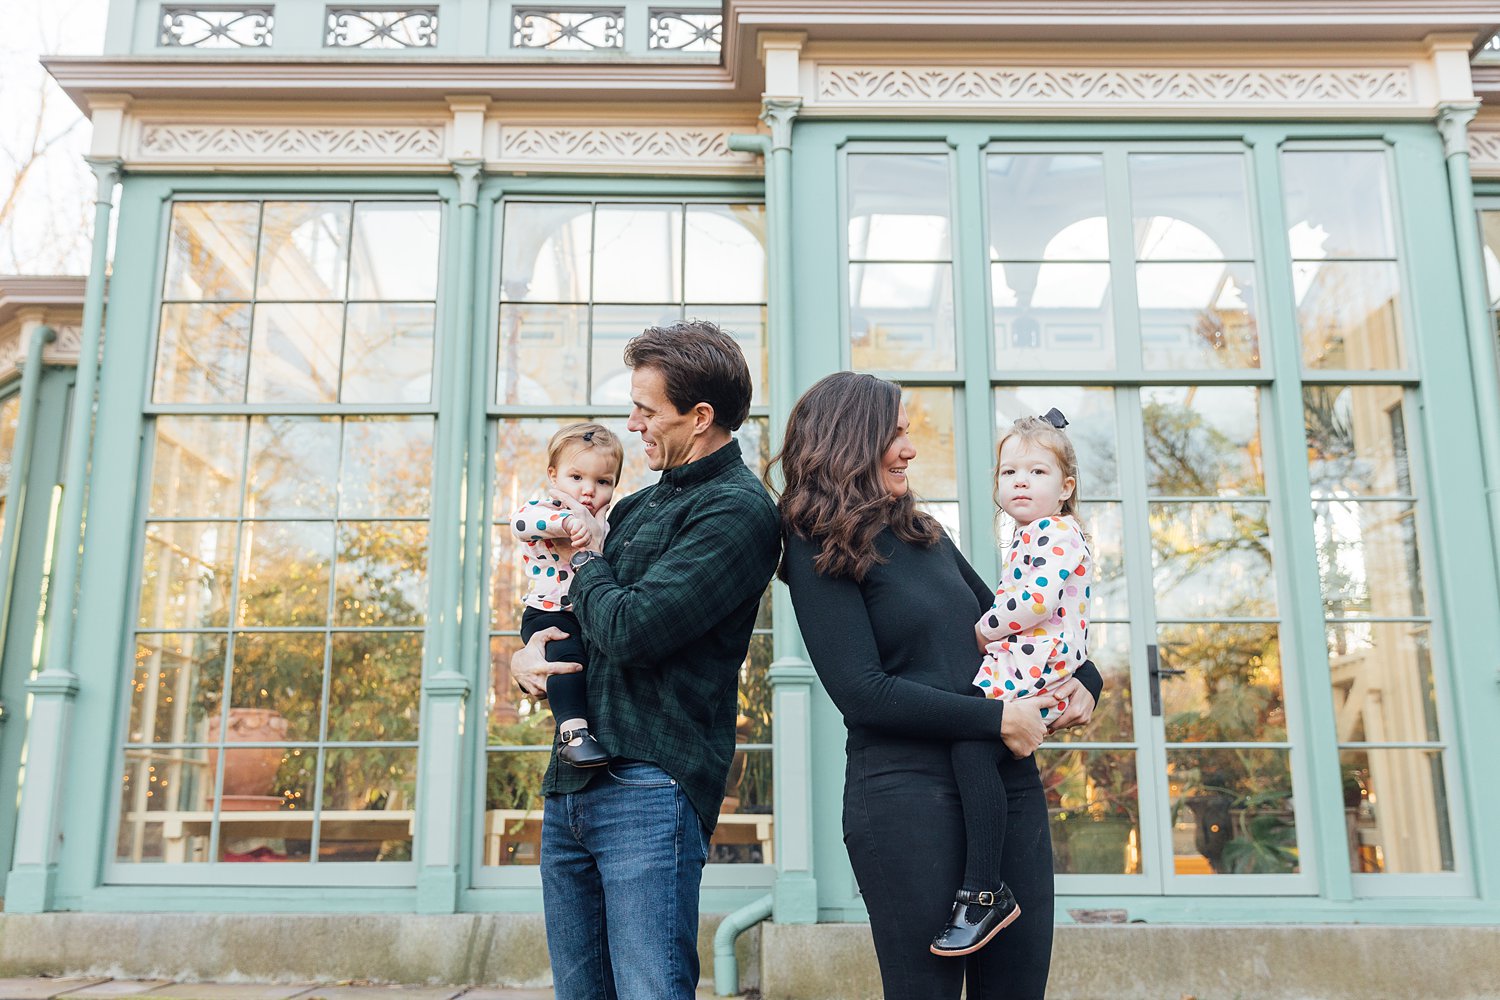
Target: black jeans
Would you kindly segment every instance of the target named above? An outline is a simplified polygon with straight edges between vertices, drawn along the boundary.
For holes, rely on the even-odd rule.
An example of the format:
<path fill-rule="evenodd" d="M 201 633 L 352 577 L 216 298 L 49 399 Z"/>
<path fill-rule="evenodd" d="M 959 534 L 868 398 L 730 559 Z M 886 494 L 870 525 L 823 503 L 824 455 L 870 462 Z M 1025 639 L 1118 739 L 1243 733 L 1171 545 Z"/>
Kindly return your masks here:
<path fill-rule="evenodd" d="M 521 625 L 521 640 L 526 643 L 535 633 L 550 627 L 556 627 L 568 633 L 568 638 L 546 643 L 545 652 L 547 662 L 577 662 L 587 667 L 587 654 L 582 640 L 580 623 L 571 611 L 543 611 L 529 606 L 524 609 Z M 577 718 L 588 719 L 585 674 L 581 672 L 550 675 L 546 683 L 547 698 L 555 720 L 560 721 Z"/>
<path fill-rule="evenodd" d="M 1051 846 L 1044 794 L 1034 758 L 1019 760 L 996 754 L 1006 792 L 1008 817 L 999 870 L 1021 906 L 1021 916 L 984 948 L 965 959 L 931 955 L 927 947 L 948 916 L 963 876 L 966 854 L 965 823 L 949 743 L 891 740 L 849 750 L 844 801 L 844 840 L 869 914 L 886 1000 L 958 1000 L 967 975 L 967 1000 L 1043 1000 L 1050 966 L 1053 926 L 1053 878 Z"/>

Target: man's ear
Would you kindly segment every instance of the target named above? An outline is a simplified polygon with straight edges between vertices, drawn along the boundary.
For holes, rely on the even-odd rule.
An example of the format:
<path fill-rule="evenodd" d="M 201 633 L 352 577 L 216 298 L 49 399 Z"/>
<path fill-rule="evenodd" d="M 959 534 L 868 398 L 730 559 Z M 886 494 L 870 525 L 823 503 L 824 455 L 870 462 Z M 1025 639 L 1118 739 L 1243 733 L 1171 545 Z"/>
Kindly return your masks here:
<path fill-rule="evenodd" d="M 714 424 L 715 412 L 713 406 L 706 402 L 699 402 L 692 407 L 693 429 L 694 434 L 706 433 Z"/>

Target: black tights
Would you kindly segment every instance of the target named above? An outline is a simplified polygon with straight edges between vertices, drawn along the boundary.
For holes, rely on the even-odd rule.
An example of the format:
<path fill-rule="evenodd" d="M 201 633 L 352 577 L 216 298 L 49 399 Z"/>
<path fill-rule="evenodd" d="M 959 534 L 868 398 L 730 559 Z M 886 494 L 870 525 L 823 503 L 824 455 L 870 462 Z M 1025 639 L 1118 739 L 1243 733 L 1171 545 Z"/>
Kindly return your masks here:
<path fill-rule="evenodd" d="M 964 816 L 949 743 L 893 740 L 849 750 L 844 801 L 844 840 L 870 919 L 886 1000 L 958 1000 L 967 976 L 969 1000 L 1043 1000 L 1050 966 L 1053 926 L 1053 871 L 1046 805 L 1034 759 L 1014 760 L 996 741 L 989 759 L 1002 782 L 1008 807 L 1003 850 L 991 847 L 999 861 L 999 872 L 1021 905 L 1021 916 L 982 950 L 966 958 L 938 957 L 928 951 L 931 940 L 947 918 L 963 876 L 967 852 Z"/>
<path fill-rule="evenodd" d="M 967 845 L 963 888 L 975 891 L 997 891 L 1002 880 L 1001 861 L 1008 818 L 1008 807 L 1005 784 L 1000 775 L 999 766 L 1001 758 L 1014 759 L 1003 743 L 986 741 L 965 741 L 951 745 L 952 765 L 961 800 Z"/>
<path fill-rule="evenodd" d="M 571 611 L 545 611 L 527 606 L 523 612 L 521 627 L 521 639 L 528 642 L 532 635 L 549 627 L 556 627 L 568 633 L 568 638 L 550 641 L 545 647 L 545 657 L 548 662 L 577 662 L 587 667 L 587 657 L 578 620 Z M 549 675 L 546 684 L 547 699 L 555 720 L 559 723 L 567 719 L 588 718 L 585 673 L 581 672 Z"/>

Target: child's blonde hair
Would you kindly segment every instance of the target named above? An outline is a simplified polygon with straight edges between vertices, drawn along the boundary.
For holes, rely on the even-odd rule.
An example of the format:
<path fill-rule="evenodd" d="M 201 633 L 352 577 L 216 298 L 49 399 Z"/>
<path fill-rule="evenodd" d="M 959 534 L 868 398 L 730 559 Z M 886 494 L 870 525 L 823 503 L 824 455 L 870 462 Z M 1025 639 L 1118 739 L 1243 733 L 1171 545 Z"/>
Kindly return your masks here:
<path fill-rule="evenodd" d="M 1000 456 L 1007 441 L 1017 437 L 1024 442 L 1047 448 L 1058 460 L 1063 478 L 1073 478 L 1074 484 L 1072 492 L 1061 504 L 1061 514 L 1079 518 L 1080 482 L 1076 452 L 1070 439 L 1064 430 L 1043 417 L 1027 416 L 1015 420 L 1010 428 L 997 443 L 993 498 L 998 512 L 1000 507 Z"/>
<path fill-rule="evenodd" d="M 555 433 L 549 442 L 547 452 L 547 464 L 549 469 L 555 469 L 562 459 L 576 451 L 598 449 L 603 450 L 614 459 L 616 484 L 623 470 L 624 448 L 619 438 L 603 425 L 595 422 L 580 422 L 564 426 Z"/>

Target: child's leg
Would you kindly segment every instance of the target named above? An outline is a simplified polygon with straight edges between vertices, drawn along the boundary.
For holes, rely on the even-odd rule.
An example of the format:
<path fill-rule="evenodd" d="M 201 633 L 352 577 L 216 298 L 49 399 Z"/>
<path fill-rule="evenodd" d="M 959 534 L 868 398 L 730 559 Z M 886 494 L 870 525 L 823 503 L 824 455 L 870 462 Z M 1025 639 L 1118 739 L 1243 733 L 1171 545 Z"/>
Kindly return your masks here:
<path fill-rule="evenodd" d="M 580 624 L 572 612 L 549 612 L 527 607 L 523 613 L 521 632 L 522 642 L 529 641 L 532 635 L 549 627 L 556 627 L 568 633 L 568 637 L 548 642 L 544 650 L 547 662 L 577 662 L 587 667 L 587 655 L 582 641 Z M 576 673 L 550 675 L 546 684 L 548 703 L 558 724 L 587 719 L 586 682 L 582 671 Z"/>
<path fill-rule="evenodd" d="M 1008 751 L 997 741 L 963 741 L 952 746 L 952 763 L 961 800 L 967 843 L 965 873 L 961 888 L 975 892 L 999 890 L 1001 881 L 1001 859 L 1008 817 L 1006 790 L 998 769 L 998 754 Z"/>

